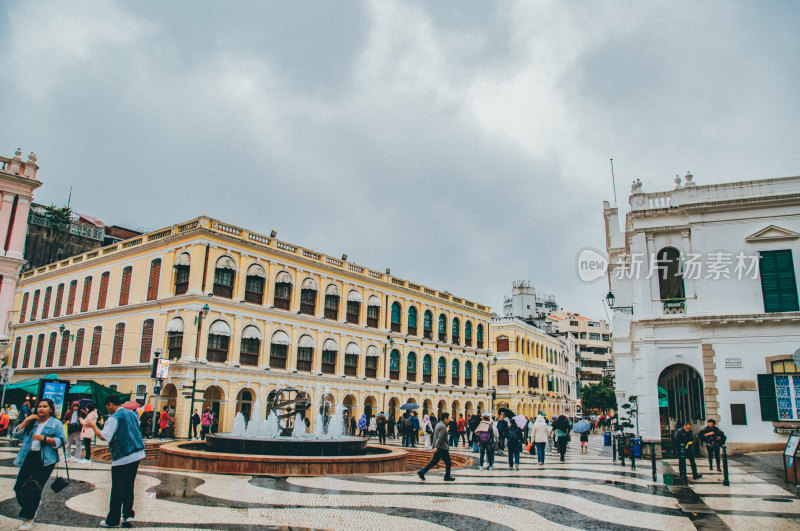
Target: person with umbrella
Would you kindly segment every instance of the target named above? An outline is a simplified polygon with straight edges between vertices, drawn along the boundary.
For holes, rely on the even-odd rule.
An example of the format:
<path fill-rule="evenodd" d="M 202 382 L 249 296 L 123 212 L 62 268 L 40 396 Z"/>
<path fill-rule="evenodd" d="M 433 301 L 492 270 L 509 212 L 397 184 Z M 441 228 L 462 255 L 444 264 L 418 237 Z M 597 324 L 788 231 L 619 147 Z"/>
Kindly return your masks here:
<path fill-rule="evenodd" d="M 560 457 L 560 461 L 565 461 L 565 456 L 569 433 L 571 427 L 569 421 L 565 415 L 560 415 L 553 424 L 553 433 L 555 434 L 556 444 Z"/>
<path fill-rule="evenodd" d="M 591 424 L 584 420 L 580 420 L 573 425 L 572 430 L 580 435 L 581 454 L 585 454 L 588 453 L 588 435 L 592 428 Z"/>

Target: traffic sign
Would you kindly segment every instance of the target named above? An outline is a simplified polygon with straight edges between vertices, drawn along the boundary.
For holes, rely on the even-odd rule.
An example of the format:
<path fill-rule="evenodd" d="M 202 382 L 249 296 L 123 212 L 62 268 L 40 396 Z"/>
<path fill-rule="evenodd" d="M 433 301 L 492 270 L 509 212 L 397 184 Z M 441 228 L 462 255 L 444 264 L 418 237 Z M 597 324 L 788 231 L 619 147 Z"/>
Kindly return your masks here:
<path fill-rule="evenodd" d="M 4 385 L 8 384 L 10 380 L 14 373 L 14 369 L 11 366 L 7 365 L 0 368 L 0 384 Z"/>

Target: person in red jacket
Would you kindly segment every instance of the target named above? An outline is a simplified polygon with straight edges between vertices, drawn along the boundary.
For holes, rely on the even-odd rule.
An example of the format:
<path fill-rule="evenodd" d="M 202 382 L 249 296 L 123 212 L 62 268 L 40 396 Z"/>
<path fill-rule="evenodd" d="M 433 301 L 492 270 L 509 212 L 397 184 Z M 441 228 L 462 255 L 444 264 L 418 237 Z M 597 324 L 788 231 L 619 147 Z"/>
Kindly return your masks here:
<path fill-rule="evenodd" d="M 464 418 L 463 419 L 463 414 L 459 414 L 459 418 L 457 422 L 457 433 L 464 448 L 467 446 L 466 435 L 466 422 Z"/>
<path fill-rule="evenodd" d="M 169 415 L 168 410 L 168 406 L 165 406 L 160 416 L 159 421 L 159 432 L 160 440 L 165 440 L 165 433 L 170 421 L 174 423 L 174 419 Z"/>

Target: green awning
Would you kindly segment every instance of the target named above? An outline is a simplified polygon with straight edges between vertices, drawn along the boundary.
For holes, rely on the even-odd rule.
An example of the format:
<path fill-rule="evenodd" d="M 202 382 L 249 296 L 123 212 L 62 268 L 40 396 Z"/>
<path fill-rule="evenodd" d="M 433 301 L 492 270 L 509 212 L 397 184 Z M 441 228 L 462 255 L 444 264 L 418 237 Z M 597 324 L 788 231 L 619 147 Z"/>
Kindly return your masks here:
<path fill-rule="evenodd" d="M 80 383 L 70 387 L 69 394 L 73 395 L 82 394 L 91 394 L 92 391 L 91 386 L 84 383 Z"/>
<path fill-rule="evenodd" d="M 6 391 L 16 391 L 14 390 L 22 391 L 29 394 L 35 394 L 38 392 L 39 382 L 41 379 L 50 380 L 57 380 L 58 378 L 57 374 L 49 374 L 44 376 L 27 378 L 11 384 L 6 387 Z"/>

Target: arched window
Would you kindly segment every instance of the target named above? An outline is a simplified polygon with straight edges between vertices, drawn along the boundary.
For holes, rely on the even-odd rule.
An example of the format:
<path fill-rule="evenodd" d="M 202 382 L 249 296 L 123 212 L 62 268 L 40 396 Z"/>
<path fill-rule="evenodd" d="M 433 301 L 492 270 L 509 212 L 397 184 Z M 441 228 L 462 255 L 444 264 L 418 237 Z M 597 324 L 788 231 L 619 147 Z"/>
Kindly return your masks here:
<path fill-rule="evenodd" d="M 269 362 L 270 368 L 276 368 L 285 369 L 287 357 L 288 347 L 290 344 L 289 336 L 281 330 L 277 330 L 271 337 L 270 354 L 270 360 Z"/>
<path fill-rule="evenodd" d="M 21 305 L 20 307 L 19 322 L 21 324 L 25 322 L 28 302 L 29 297 L 29 293 L 27 292 L 23 294 Z"/>
<path fill-rule="evenodd" d="M 34 291 L 34 292 L 29 320 L 31 321 L 35 321 L 37 317 L 38 306 L 40 295 L 40 290 L 38 289 Z M 87 277 L 89 284 L 89 291 L 91 288 L 91 277 Z M 88 295 L 86 295 L 87 299 L 87 310 L 88 308 Z M 81 309 L 85 312 L 86 310 Z M 85 293 L 87 293 L 85 289 Z"/>
<path fill-rule="evenodd" d="M 378 328 L 379 324 L 381 303 L 379 298 L 374 295 L 369 297 L 367 305 L 367 327 Z"/>
<path fill-rule="evenodd" d="M 257 366 L 260 352 L 260 347 L 263 337 L 260 330 L 256 326 L 248 325 L 242 332 L 240 348 L 240 365 Z"/>
<path fill-rule="evenodd" d="M 466 346 L 472 346 L 472 325 L 471 321 L 467 320 L 464 326 L 464 337 Z"/>
<path fill-rule="evenodd" d="M 132 272 L 132 266 L 128 266 L 123 269 L 121 281 L 120 290 L 119 306 L 124 306 L 128 304 L 129 300 L 131 282 Z"/>
<path fill-rule="evenodd" d="M 266 275 L 264 268 L 258 264 L 253 264 L 248 268 L 245 283 L 245 302 L 262 305 L 263 301 Z"/>
<path fill-rule="evenodd" d="M 389 359 L 389 373 L 390 379 L 395 380 L 399 380 L 400 362 L 400 354 L 398 350 L 395 349 L 391 351 Z"/>
<path fill-rule="evenodd" d="M 67 305 L 67 309 L 66 314 L 69 315 L 73 314 L 75 302 L 77 294 L 77 280 L 71 280 L 69 287 Z"/>
<path fill-rule="evenodd" d="M 91 345 L 89 365 L 99 365 L 99 358 L 102 336 L 102 326 L 94 326 L 93 335 Z"/>
<path fill-rule="evenodd" d="M 227 361 L 229 348 L 229 341 L 232 334 L 229 326 L 224 320 L 218 320 L 213 322 L 209 328 L 209 332 L 207 352 L 207 361 L 212 362 L 223 363 Z"/>
<path fill-rule="evenodd" d="M 400 304 L 397 302 L 393 302 L 391 306 L 391 331 L 400 333 L 401 329 L 401 316 L 402 310 Z"/>
<path fill-rule="evenodd" d="M 60 283 L 57 287 L 56 296 L 54 307 L 53 317 L 59 317 L 61 314 L 63 294 L 64 292 L 64 284 Z"/>
<path fill-rule="evenodd" d="M 187 293 L 188 289 L 190 273 L 191 256 L 188 252 L 184 252 L 177 255 L 173 267 L 175 273 L 174 288 L 174 294 L 179 295 Z"/>
<path fill-rule="evenodd" d="M 57 332 L 51 332 L 49 339 L 48 346 L 46 361 L 46 367 L 52 367 L 54 362 L 55 356 L 55 352 L 57 340 Z M 123 329 L 124 331 L 124 324 Z"/>
<path fill-rule="evenodd" d="M 115 328 L 115 333 L 113 343 L 111 363 L 114 364 L 121 364 L 122 360 L 125 330 L 125 323 L 118 323 Z"/>
<path fill-rule="evenodd" d="M 360 318 L 360 310 L 363 300 L 359 291 L 354 289 L 349 291 L 347 297 L 346 320 L 348 323 L 359 324 Z"/>
<path fill-rule="evenodd" d="M 315 344 L 311 336 L 307 335 L 302 335 L 298 341 L 297 358 L 297 371 L 309 372 L 312 370 L 313 362 L 313 355 Z"/>
<path fill-rule="evenodd" d="M 460 321 L 458 318 L 454 318 L 452 322 L 452 343 L 457 345 L 460 344 Z"/>
<path fill-rule="evenodd" d="M 150 270 L 148 285 L 147 296 L 146 300 L 156 300 L 158 297 L 158 292 L 160 276 L 161 262 L 161 258 L 152 259 Z"/>
<path fill-rule="evenodd" d="M 73 359 L 73 366 L 77 367 L 81 365 L 83 344 L 84 343 L 85 329 L 81 328 L 76 332 L 75 341 Z M 30 344 L 31 336 L 28 336 L 26 344 L 26 355 L 30 352 Z"/>
<path fill-rule="evenodd" d="M 427 354 L 423 358 L 423 366 L 422 370 L 423 374 L 423 381 L 426 383 L 431 383 L 432 377 L 432 357 Z"/>
<path fill-rule="evenodd" d="M 437 362 L 438 382 L 440 384 L 446 384 L 446 360 L 444 357 L 440 357 Z"/>
<path fill-rule="evenodd" d="M 102 273 L 98 292 L 98 296 L 96 308 L 99 310 L 106 307 L 108 288 L 110 274 L 107 270 L 106 272 Z M 46 312 L 46 306 L 45 309 Z"/>
<path fill-rule="evenodd" d="M 407 321 L 407 328 L 408 334 L 413 335 L 417 335 L 417 310 L 415 306 L 410 306 L 408 310 Z"/>
<path fill-rule="evenodd" d="M 316 301 L 318 289 L 317 282 L 311 277 L 305 279 L 301 285 L 300 312 L 304 314 L 313 315 L 315 314 Z"/>
<path fill-rule="evenodd" d="M 179 317 L 175 317 L 169 321 L 166 329 L 167 335 L 167 340 L 168 360 L 178 360 L 182 355 L 182 348 L 184 325 L 183 320 Z"/>
<path fill-rule="evenodd" d="M 337 285 L 335 284 L 329 284 L 326 289 L 324 305 L 324 318 L 336 320 L 338 319 L 338 311 L 341 294 Z"/>
<path fill-rule="evenodd" d="M 504 369 L 497 370 L 497 386 L 509 386 L 509 374 L 508 370 Z"/>
<path fill-rule="evenodd" d="M 458 360 L 454 359 L 451 364 L 452 372 L 452 385 L 460 385 L 460 364 Z"/>
<path fill-rule="evenodd" d="M 659 270 L 658 275 L 660 295 L 660 299 L 685 299 L 684 285 L 679 251 L 672 247 L 667 247 L 660 250 L 657 256 L 657 266 Z"/>
<path fill-rule="evenodd" d="M 339 351 L 339 345 L 334 339 L 326 339 L 323 344 L 322 353 L 322 365 L 321 369 L 323 374 L 335 374 L 337 360 L 337 356 Z"/>
<path fill-rule="evenodd" d="M 233 290 L 236 271 L 236 265 L 233 259 L 228 256 L 222 256 L 217 261 L 215 267 L 213 290 L 213 295 L 231 299 L 233 296 Z"/>
<path fill-rule="evenodd" d="M 19 359 L 21 344 L 21 337 L 18 336 L 15 341 L 15 343 L 12 360 L 11 367 L 15 369 L 19 368 L 18 363 L 19 363 Z M 62 343 L 63 345 L 63 340 Z"/>
<path fill-rule="evenodd" d="M 32 335 L 27 335 L 26 341 L 22 364 L 21 368 L 28 368 L 29 366 L 31 354 L 33 337 Z M 76 344 L 77 347 L 77 341 Z"/>
<path fill-rule="evenodd" d="M 293 286 L 292 279 L 288 272 L 282 270 L 276 277 L 274 299 L 273 304 L 275 308 L 286 310 L 290 310 L 292 286 Z"/>
<path fill-rule="evenodd" d="M 352 342 L 345 347 L 345 376 L 357 376 L 358 360 L 361 353 L 359 346 L 356 343 Z"/>
<path fill-rule="evenodd" d="M 499 336 L 496 341 L 498 346 L 496 346 L 497 352 L 509 352 L 509 338 L 506 336 Z"/>
<path fill-rule="evenodd" d="M 140 345 L 140 363 L 149 363 L 151 355 L 153 339 L 154 319 L 148 319 L 143 322 L 142 331 L 142 337 Z"/>
<path fill-rule="evenodd" d="M 446 336 L 447 320 L 445 314 L 440 314 L 438 322 L 438 338 L 440 342 L 445 342 L 447 338 Z"/>
<path fill-rule="evenodd" d="M 43 303 L 42 314 L 42 319 L 47 319 L 49 315 L 49 309 L 50 305 L 52 288 L 48 286 L 45 291 Z M 2 281 L 2 276 L 0 276 L 0 281 Z M 105 276 L 109 273 L 104 273 Z"/>
<path fill-rule="evenodd" d="M 417 358 L 415 352 L 409 352 L 407 359 L 407 380 L 411 382 L 416 382 L 417 362 Z"/>
<path fill-rule="evenodd" d="M 428 310 L 429 311 L 425 311 L 423 319 L 424 323 L 423 324 L 423 334 L 425 339 L 432 340 L 433 336 L 432 326 L 433 316 L 432 312 Z"/>
<path fill-rule="evenodd" d="M 468 360 L 465 362 L 464 371 L 464 376 L 465 380 L 464 385 L 470 387 L 472 386 L 472 362 Z"/>
<path fill-rule="evenodd" d="M 477 326 L 476 333 L 476 344 L 477 348 L 482 349 L 484 346 L 484 329 L 482 324 L 478 324 Z"/>
<path fill-rule="evenodd" d="M 365 359 L 365 376 L 369 378 L 375 378 L 377 375 L 377 370 L 378 360 L 380 355 L 378 349 L 374 345 L 370 345 L 367 349 Z"/>

